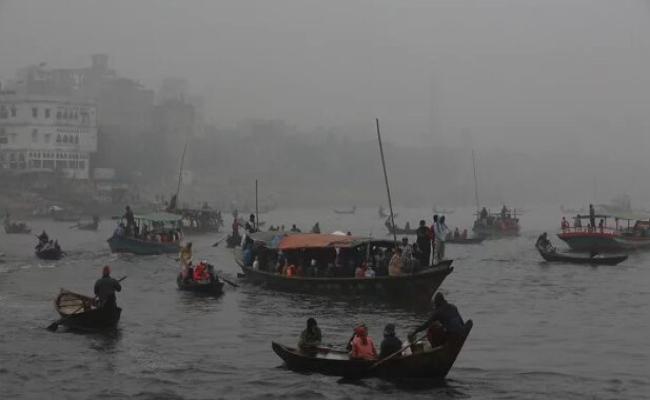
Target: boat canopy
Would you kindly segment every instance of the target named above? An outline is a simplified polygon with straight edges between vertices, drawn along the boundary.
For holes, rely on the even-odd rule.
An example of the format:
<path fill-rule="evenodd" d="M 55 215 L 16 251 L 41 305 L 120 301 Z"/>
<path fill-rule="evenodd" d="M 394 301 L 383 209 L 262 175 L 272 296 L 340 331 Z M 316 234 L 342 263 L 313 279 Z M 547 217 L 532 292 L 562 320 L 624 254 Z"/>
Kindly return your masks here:
<path fill-rule="evenodd" d="M 174 224 L 178 223 L 182 218 L 180 215 L 164 212 L 152 212 L 154 213 L 142 214 L 138 214 L 134 215 L 134 219 L 138 220 L 150 222 L 154 222 Z"/>

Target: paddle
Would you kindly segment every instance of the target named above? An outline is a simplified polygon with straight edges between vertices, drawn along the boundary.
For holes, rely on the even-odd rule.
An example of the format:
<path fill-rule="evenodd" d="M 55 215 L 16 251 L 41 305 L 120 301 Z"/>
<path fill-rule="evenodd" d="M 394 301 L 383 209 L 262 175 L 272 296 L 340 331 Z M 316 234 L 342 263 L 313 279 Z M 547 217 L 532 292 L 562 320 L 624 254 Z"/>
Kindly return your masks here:
<path fill-rule="evenodd" d="M 79 311 L 85 308 L 85 304 L 82 304 L 82 305 L 71 313 L 64 317 L 63 317 L 46 327 L 46 329 L 52 332 L 55 332 L 58 328 L 58 326 L 73 316 Z M 126 276 L 123 277 L 117 280 L 119 282 L 123 281 L 128 277 Z"/>
<path fill-rule="evenodd" d="M 220 279 L 234 287 L 237 288 L 240 286 L 226 279 L 222 276 L 219 276 L 219 280 Z"/>
<path fill-rule="evenodd" d="M 217 247 L 222 241 L 226 239 L 227 235 L 223 237 L 213 244 L 212 247 Z"/>
<path fill-rule="evenodd" d="M 338 383 L 343 383 L 346 381 L 354 380 L 358 380 L 363 378 L 368 375 L 371 371 L 377 367 L 399 355 L 408 348 L 412 345 L 426 338 L 426 334 L 413 342 L 406 345 L 399 350 L 387 356 L 382 359 L 375 362 L 364 370 L 360 371 L 355 374 L 342 377 L 344 378 L 339 379 Z"/>

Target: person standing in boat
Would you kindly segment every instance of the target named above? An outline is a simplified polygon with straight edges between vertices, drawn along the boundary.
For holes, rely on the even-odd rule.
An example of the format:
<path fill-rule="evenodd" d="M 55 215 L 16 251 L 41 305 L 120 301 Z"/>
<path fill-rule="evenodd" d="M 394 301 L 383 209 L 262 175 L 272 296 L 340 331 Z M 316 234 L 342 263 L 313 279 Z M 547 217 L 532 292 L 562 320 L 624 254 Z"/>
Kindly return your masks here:
<path fill-rule="evenodd" d="M 593 204 L 589 204 L 589 215 L 590 225 L 593 229 L 596 225 L 595 218 L 595 210 Z"/>
<path fill-rule="evenodd" d="M 402 274 L 402 248 L 396 247 L 392 256 L 389 263 L 388 270 L 389 276 L 398 276 Z"/>
<path fill-rule="evenodd" d="M 189 273 L 189 269 L 191 268 L 193 255 L 192 252 L 192 242 L 188 242 L 185 246 L 182 247 L 179 254 L 179 258 L 181 266 L 181 275 L 183 279 L 191 278 L 191 275 Z"/>
<path fill-rule="evenodd" d="M 441 216 L 435 226 L 436 228 L 435 242 L 436 244 L 436 254 L 437 260 L 436 258 L 435 264 L 437 264 L 444 259 L 445 255 L 445 242 L 449 230 L 445 222 L 445 216 Z"/>
<path fill-rule="evenodd" d="M 39 250 L 43 248 L 49 241 L 49 237 L 47 233 L 43 230 L 41 234 L 37 236 L 37 238 L 39 241 L 39 242 L 36 247 L 37 250 Z"/>
<path fill-rule="evenodd" d="M 258 227 L 255 220 L 255 216 L 254 214 L 250 214 L 249 219 L 250 220 L 246 222 L 245 226 L 245 230 L 247 234 L 250 234 L 258 231 Z"/>
<path fill-rule="evenodd" d="M 435 264 L 437 251 L 436 250 L 436 239 L 438 220 L 438 216 L 436 213 L 433 217 L 433 222 L 430 229 L 431 245 L 431 254 L 430 261 L 431 265 Z"/>
<path fill-rule="evenodd" d="M 427 329 L 427 337 L 432 347 L 440 345 L 440 331 L 442 328 L 443 336 L 461 334 L 464 326 L 464 322 L 455 305 L 447 302 L 442 293 L 438 292 L 434 298 L 434 310 L 429 319 L 415 329 L 408 337 L 410 342 L 414 341 L 416 334 Z"/>
<path fill-rule="evenodd" d="M 384 333 L 384 338 L 381 343 L 380 347 L 380 351 L 379 358 L 382 359 L 391 355 L 395 353 L 401 349 L 403 345 L 402 341 L 396 336 L 395 331 L 395 324 L 390 323 L 385 326 Z"/>
<path fill-rule="evenodd" d="M 420 267 L 426 267 L 429 265 L 429 261 L 431 252 L 431 245 L 430 228 L 426 226 L 426 222 L 420 219 L 419 226 L 416 231 L 416 243 L 418 247 L 420 256 L 419 261 Z"/>
<path fill-rule="evenodd" d="M 102 268 L 102 277 L 96 281 L 94 288 L 94 292 L 98 300 L 98 308 L 117 308 L 116 299 L 116 292 L 121 292 L 121 284 L 110 276 L 111 271 L 109 266 L 107 265 Z"/>
<path fill-rule="evenodd" d="M 126 213 L 122 216 L 126 221 L 126 227 L 127 235 L 135 235 L 135 219 L 134 214 L 130 207 L 130 206 L 127 205 L 125 209 Z"/>
<path fill-rule="evenodd" d="M 300 336 L 298 346 L 300 350 L 305 351 L 313 350 L 319 346 L 320 346 L 322 338 L 321 330 L 318 328 L 317 321 L 313 318 L 308 318 L 306 329 L 303 330 Z"/>

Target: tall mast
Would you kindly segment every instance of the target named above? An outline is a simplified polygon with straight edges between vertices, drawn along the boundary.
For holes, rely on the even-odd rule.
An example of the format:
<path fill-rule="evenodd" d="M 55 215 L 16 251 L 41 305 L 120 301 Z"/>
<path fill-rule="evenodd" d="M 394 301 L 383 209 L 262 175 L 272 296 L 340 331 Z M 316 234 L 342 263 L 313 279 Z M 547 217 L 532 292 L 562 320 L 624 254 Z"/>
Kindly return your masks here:
<path fill-rule="evenodd" d="M 480 206 L 478 192 L 478 188 L 477 173 L 476 168 L 475 153 L 473 149 L 472 152 L 473 171 L 474 177 L 474 190 L 475 194 L 476 212 L 478 216 Z"/>
<path fill-rule="evenodd" d="M 388 179 L 385 160 L 383 149 L 382 141 L 380 133 L 379 121 L 377 117 L 376 122 L 376 127 L 379 146 L 385 182 L 387 192 L 388 202 L 393 234 L 394 244 L 397 248 L 397 241 L 393 210 L 391 196 Z"/>

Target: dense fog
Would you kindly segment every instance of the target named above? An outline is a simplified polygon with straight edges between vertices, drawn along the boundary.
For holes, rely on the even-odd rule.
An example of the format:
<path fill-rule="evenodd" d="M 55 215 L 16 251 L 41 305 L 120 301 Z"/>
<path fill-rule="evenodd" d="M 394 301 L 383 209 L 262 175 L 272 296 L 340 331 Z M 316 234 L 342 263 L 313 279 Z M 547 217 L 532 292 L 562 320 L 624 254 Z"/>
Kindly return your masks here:
<path fill-rule="evenodd" d="M 282 206 L 375 206 L 386 203 L 374 121 L 380 119 L 395 203 L 407 206 L 458 206 L 474 204 L 472 149 L 476 154 L 480 201 L 494 207 L 503 202 L 515 206 L 548 203 L 582 206 L 589 201 L 604 202 L 628 193 L 636 207 L 650 204 L 647 182 L 650 117 L 650 6 L 642 0 L 434 1 L 190 1 L 130 0 L 98 1 L 0 1 L 0 82 L 11 81 L 17 69 L 42 63 L 51 68 L 74 68 L 87 65 L 91 54 L 106 53 L 112 69 L 154 91 L 156 103 L 168 96 L 192 103 L 194 120 L 190 130 L 173 132 L 177 139 L 167 141 L 164 150 L 151 151 L 151 144 L 158 142 L 155 126 L 147 132 L 121 129 L 126 148 L 100 152 L 101 167 L 116 168 L 120 179 L 138 184 L 143 196 L 174 192 L 184 142 L 189 146 L 185 166 L 194 176 L 184 184 L 183 198 L 220 204 L 251 201 L 254 179 L 260 179 L 263 197 Z"/>

